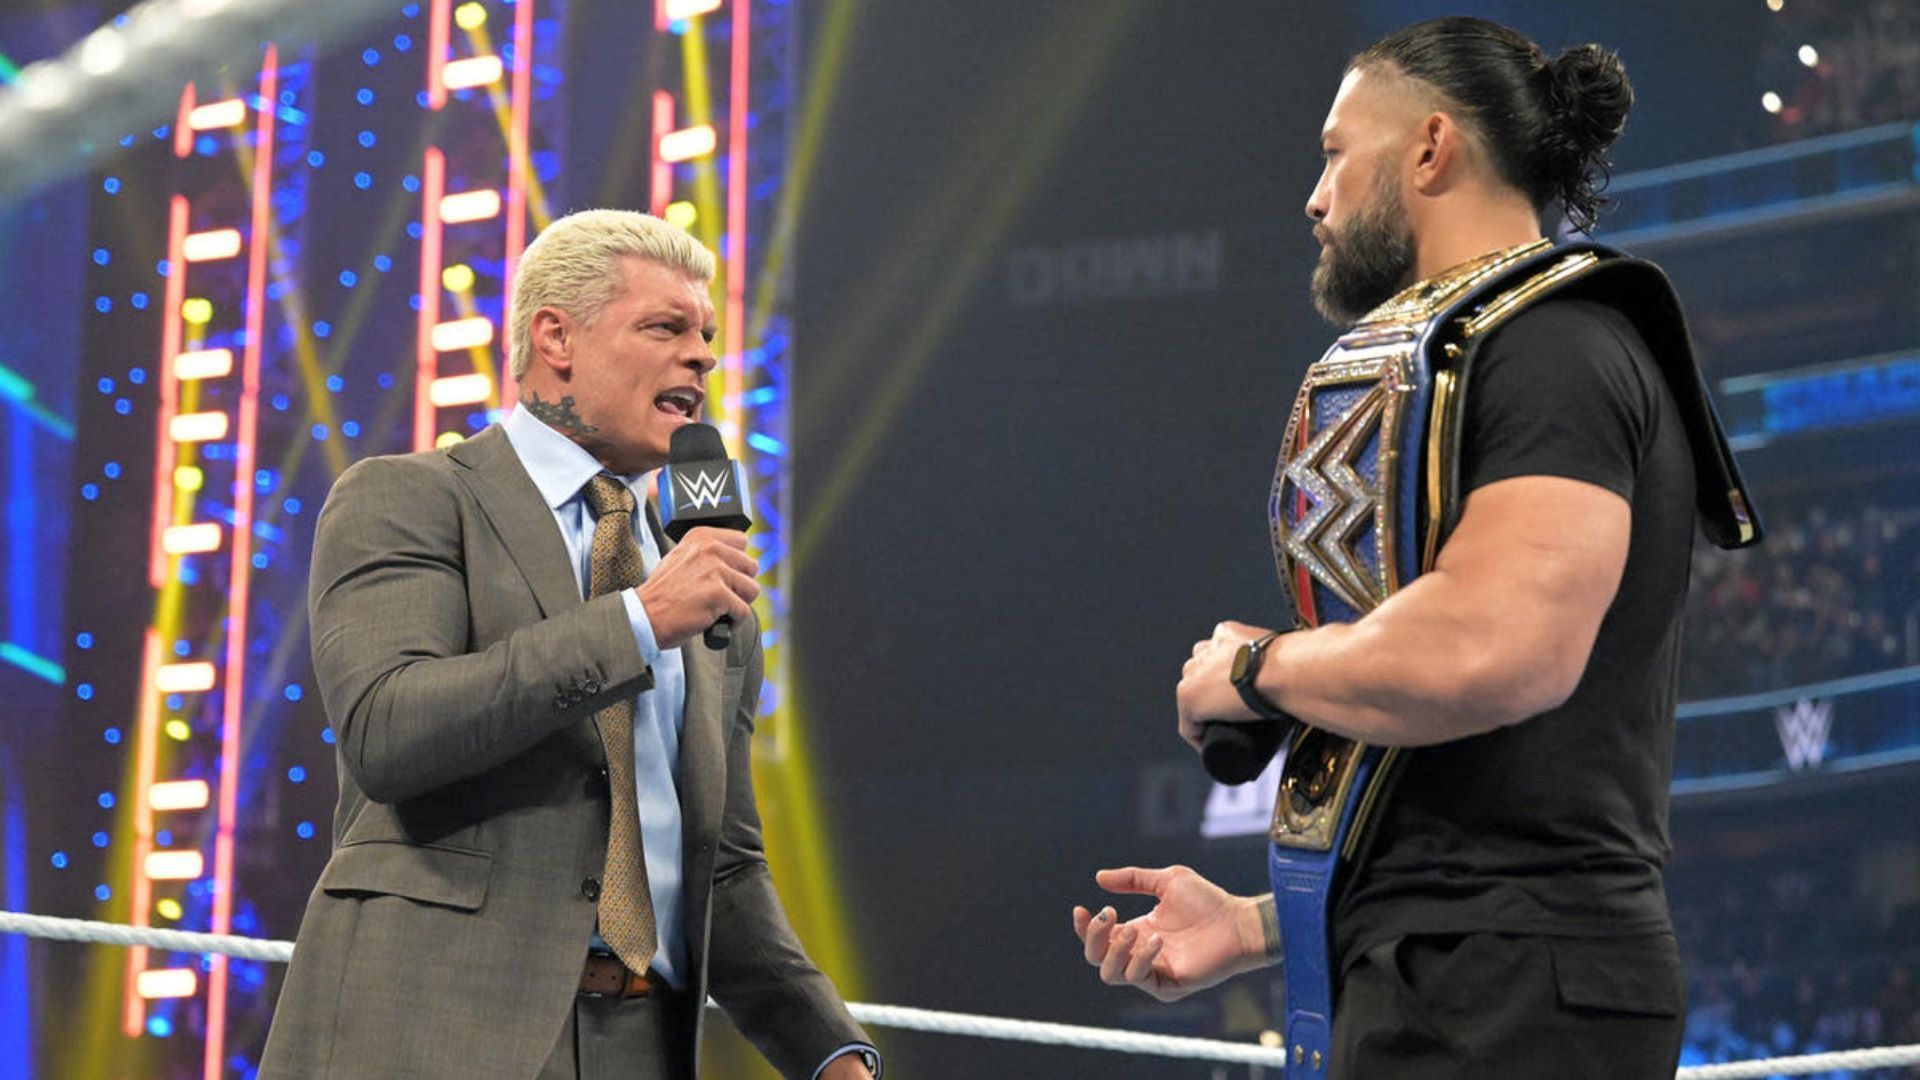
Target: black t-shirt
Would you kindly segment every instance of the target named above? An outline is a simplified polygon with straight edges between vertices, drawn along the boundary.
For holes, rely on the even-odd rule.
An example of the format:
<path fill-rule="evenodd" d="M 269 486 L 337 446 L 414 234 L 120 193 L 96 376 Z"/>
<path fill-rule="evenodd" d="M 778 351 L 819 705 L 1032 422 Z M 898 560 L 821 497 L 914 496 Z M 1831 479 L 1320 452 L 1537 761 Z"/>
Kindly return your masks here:
<path fill-rule="evenodd" d="M 1618 592 L 1603 620 L 1589 663 L 1572 697 L 1559 708 L 1487 734 L 1409 752 L 1385 803 L 1376 842 L 1334 913 L 1336 955 L 1347 961 L 1369 946 L 1402 934 L 1485 932 L 1594 936 L 1658 932 L 1671 928 L 1660 870 L 1669 851 L 1667 817 L 1682 614 L 1694 525 L 1694 476 L 1684 426 L 1661 372 L 1629 318 L 1613 308 L 1582 300 L 1550 299 L 1518 315 L 1485 342 L 1467 377 L 1461 468 L 1462 492 L 1515 476 L 1544 475 L 1590 481 L 1631 502 L 1630 548 Z"/>

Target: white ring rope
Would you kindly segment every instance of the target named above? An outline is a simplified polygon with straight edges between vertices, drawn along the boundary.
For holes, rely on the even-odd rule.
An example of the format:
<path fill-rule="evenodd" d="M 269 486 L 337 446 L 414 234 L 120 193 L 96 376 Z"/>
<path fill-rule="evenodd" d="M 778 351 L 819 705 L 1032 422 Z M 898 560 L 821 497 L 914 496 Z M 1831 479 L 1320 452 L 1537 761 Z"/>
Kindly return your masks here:
<path fill-rule="evenodd" d="M 875 1004 L 849 1003 L 848 1008 L 857 1021 L 891 1028 L 1217 1062 L 1284 1067 L 1285 1051 L 1256 1045 Z M 283 963 L 292 958 L 293 942 L 127 926 L 102 922 L 0 911 L 0 932 L 52 940 L 150 947 L 165 951 L 220 954 L 248 960 Z M 1680 1068 L 1675 1080 L 1759 1080 L 1774 1076 L 1888 1068 L 1920 1064 L 1920 1044 L 1860 1049 Z"/>

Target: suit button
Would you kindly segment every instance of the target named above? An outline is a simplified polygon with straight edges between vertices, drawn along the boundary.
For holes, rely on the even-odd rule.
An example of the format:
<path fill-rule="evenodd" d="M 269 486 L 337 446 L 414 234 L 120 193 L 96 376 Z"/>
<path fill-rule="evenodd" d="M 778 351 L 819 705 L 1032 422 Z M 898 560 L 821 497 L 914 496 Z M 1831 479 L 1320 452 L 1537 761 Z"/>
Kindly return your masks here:
<path fill-rule="evenodd" d="M 581 684 L 581 689 L 585 694 L 589 696 L 597 694 L 601 691 L 602 687 L 601 683 L 595 678 L 589 677 Z"/>
<path fill-rule="evenodd" d="M 597 902 L 601 889 L 601 884 L 598 878 L 588 877 L 581 884 L 581 894 L 589 901 Z"/>

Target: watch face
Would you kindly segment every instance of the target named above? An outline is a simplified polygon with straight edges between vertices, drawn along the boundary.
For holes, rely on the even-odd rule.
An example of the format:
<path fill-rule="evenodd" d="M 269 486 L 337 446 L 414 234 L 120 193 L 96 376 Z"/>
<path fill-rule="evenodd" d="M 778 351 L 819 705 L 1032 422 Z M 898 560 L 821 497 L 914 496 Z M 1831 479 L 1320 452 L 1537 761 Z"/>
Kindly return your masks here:
<path fill-rule="evenodd" d="M 1232 664 L 1230 674 L 1230 681 L 1237 685 L 1243 683 L 1253 674 L 1252 670 L 1255 651 L 1251 644 L 1242 644 L 1237 651 Z"/>

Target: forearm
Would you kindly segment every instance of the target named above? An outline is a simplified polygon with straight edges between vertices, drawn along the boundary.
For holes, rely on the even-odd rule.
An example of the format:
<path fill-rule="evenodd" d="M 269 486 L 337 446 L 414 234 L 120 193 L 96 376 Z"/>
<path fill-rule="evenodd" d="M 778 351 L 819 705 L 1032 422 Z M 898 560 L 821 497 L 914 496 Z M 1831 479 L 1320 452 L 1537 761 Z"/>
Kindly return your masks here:
<path fill-rule="evenodd" d="M 1482 605 L 1459 601 L 1442 578 L 1431 575 L 1418 579 L 1358 622 L 1330 625 L 1285 635 L 1275 641 L 1257 682 L 1262 692 L 1280 708 L 1316 727 L 1371 744 L 1390 746 L 1430 745 L 1479 734 L 1525 718 L 1550 704 L 1528 686 L 1525 660 L 1504 636 L 1528 631 L 1523 625 L 1503 626 L 1484 615 Z"/>
<path fill-rule="evenodd" d="M 872 1043 L 848 1013 L 834 985 L 808 957 L 792 928 L 765 866 L 742 867 L 725 881 L 716 881 L 709 951 L 710 994 L 739 1029 L 783 1076 L 809 1077 L 835 1050 L 851 1045 Z"/>

